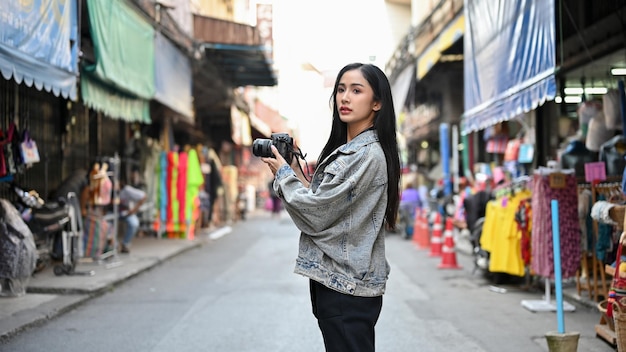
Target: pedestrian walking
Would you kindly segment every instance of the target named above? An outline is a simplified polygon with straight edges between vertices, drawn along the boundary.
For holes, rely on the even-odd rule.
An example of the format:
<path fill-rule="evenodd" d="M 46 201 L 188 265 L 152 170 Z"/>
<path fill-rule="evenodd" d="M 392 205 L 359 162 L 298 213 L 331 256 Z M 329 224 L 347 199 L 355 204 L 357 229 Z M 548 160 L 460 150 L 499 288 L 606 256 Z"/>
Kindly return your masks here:
<path fill-rule="evenodd" d="M 281 204 L 281 200 L 276 191 L 274 190 L 273 185 L 273 181 L 270 181 L 268 185 L 268 189 L 271 201 L 271 209 L 272 217 L 279 217 L 282 205 Z"/>
<path fill-rule="evenodd" d="M 411 238 L 413 234 L 414 220 L 416 215 L 417 209 L 422 207 L 422 202 L 420 198 L 418 190 L 414 186 L 412 182 L 409 182 L 406 186 L 401 195 L 400 202 L 400 209 L 399 216 L 400 220 L 404 223 L 405 231 L 405 238 Z"/>
<path fill-rule="evenodd" d="M 294 272 L 309 278 L 313 314 L 317 319 L 327 351 L 356 351 L 363 352 L 375 350 L 375 326 L 382 308 L 382 299 L 390 269 L 385 256 L 385 232 L 395 227 L 400 195 L 399 186 L 400 168 L 396 134 L 395 115 L 389 81 L 379 68 L 370 64 L 353 63 L 343 67 L 337 76 L 331 98 L 333 116 L 330 136 L 318 159 L 317 167 L 310 182 L 304 174 L 296 157 L 288 165 L 275 146 L 271 147 L 275 158 L 263 158 L 275 176 L 273 187 L 281 198 L 283 206 L 301 232 L 298 256 Z"/>

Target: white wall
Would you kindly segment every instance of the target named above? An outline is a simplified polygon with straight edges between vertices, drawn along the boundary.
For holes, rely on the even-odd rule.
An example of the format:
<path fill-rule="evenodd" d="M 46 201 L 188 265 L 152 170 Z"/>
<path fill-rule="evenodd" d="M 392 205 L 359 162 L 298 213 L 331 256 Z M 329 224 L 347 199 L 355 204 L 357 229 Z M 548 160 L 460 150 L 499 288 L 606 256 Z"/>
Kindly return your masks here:
<path fill-rule="evenodd" d="M 352 62 L 371 62 L 383 69 L 391 54 L 398 44 L 400 35 L 406 35 L 410 21 L 410 11 L 402 11 L 402 5 L 390 5 L 383 0 L 319 0 L 314 2 L 302 0 L 274 0 L 274 58 L 279 81 L 277 97 L 281 115 L 286 116 L 299 132 L 301 147 L 308 154 L 307 161 L 314 161 L 328 138 L 332 116 L 329 106 L 329 100 L 332 87 L 325 86 L 324 73 L 332 81 L 341 67 Z M 308 70 L 302 69 L 305 64 L 310 64 Z M 317 71 L 311 69 L 311 64 Z"/>

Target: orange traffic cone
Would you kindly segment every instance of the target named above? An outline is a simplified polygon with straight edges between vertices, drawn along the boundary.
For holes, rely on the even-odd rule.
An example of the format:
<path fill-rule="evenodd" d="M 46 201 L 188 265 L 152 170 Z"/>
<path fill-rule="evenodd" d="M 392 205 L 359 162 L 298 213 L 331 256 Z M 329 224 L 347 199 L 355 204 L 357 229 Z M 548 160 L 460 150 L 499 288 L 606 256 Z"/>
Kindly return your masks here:
<path fill-rule="evenodd" d="M 414 244 L 420 249 L 424 249 L 429 247 L 430 243 L 428 227 L 428 221 L 426 216 L 426 212 L 422 209 L 418 209 L 416 215 L 414 229 L 415 227 L 414 240 L 415 238 Z"/>
<path fill-rule="evenodd" d="M 454 247 L 453 228 L 453 224 L 452 220 L 449 216 L 446 221 L 446 227 L 444 233 L 444 243 L 442 249 L 442 260 L 438 267 L 438 268 L 443 269 L 462 269 L 457 263 L 456 255 Z"/>
<path fill-rule="evenodd" d="M 430 243 L 431 243 L 429 256 L 442 256 L 442 231 L 443 227 L 441 214 L 437 211 L 433 225 L 432 237 Z"/>

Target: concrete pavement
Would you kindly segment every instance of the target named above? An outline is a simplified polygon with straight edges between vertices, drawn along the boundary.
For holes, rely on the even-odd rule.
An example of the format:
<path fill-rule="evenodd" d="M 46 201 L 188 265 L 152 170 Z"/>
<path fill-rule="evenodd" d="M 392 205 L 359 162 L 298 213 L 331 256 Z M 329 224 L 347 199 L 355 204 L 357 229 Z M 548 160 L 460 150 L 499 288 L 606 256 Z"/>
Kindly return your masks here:
<path fill-rule="evenodd" d="M 48 268 L 32 277 L 28 285 L 27 295 L 19 297 L 0 297 L 0 340 L 8 338 L 27 328 L 38 324 L 68 311 L 92 298 L 111 290 L 117 285 L 139 274 L 156 266 L 173 257 L 227 234 L 232 230 L 236 231 L 237 223 L 232 227 L 225 227 L 212 231 L 201 232 L 194 240 L 170 239 L 158 239 L 150 237 L 141 237 L 134 240 L 132 249 L 130 254 L 121 254 L 100 263 L 82 260 L 77 266 L 77 272 L 93 272 L 93 275 L 55 276 L 52 268 Z M 575 286 L 570 283 L 564 286 L 564 299 L 572 303 L 576 302 L 591 307 L 597 306 L 586 294 L 579 296 Z"/>
<path fill-rule="evenodd" d="M 76 268 L 77 275 L 70 275 L 56 276 L 51 266 L 40 272 L 35 274 L 28 283 L 26 295 L 18 297 L 0 297 L 0 340 L 5 339 L 28 327 L 35 325 L 68 311 L 90 299 L 111 290 L 117 285 L 139 274 L 156 266 L 173 257 L 226 234 L 231 231 L 231 227 L 227 226 L 211 231 L 201 232 L 194 240 L 172 239 L 159 239 L 152 237 L 138 237 L 133 242 L 133 246 L 130 254 L 119 254 L 99 262 L 95 262 L 87 258 L 80 260 Z"/>

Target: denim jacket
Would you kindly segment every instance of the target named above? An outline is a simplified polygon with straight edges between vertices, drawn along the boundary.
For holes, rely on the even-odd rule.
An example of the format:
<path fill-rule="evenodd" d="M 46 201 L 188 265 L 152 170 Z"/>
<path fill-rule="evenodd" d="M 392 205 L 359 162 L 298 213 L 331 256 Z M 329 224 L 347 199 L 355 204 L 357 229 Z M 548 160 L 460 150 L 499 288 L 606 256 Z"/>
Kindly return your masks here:
<path fill-rule="evenodd" d="M 274 184 L 275 189 L 283 200 L 284 207 L 301 232 L 298 256 L 294 272 L 321 283 L 330 288 L 349 295 L 370 297 L 383 295 L 390 269 L 385 256 L 385 231 L 384 218 L 388 196 L 386 160 L 375 130 L 367 130 L 337 149 L 317 167 L 309 188 L 305 187 L 287 164 L 279 168 Z"/>

